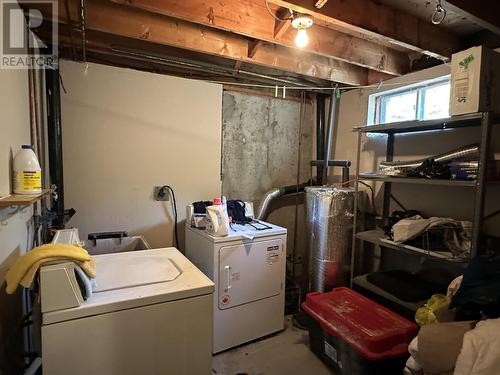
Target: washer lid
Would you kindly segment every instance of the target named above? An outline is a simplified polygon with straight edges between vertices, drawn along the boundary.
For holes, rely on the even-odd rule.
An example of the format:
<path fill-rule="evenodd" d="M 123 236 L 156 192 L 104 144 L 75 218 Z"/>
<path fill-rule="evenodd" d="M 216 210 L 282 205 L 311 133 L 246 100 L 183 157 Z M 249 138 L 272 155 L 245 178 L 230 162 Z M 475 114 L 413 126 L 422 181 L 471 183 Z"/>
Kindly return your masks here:
<path fill-rule="evenodd" d="M 115 254 L 107 254 L 95 257 L 96 267 L 96 277 L 95 281 L 96 285 L 94 292 L 101 292 L 110 290 L 128 288 L 136 286 L 171 281 L 176 279 L 182 272 L 175 264 L 167 252 L 133 251 L 135 252 L 127 252 Z"/>
<path fill-rule="evenodd" d="M 100 255 L 95 256 L 98 289 L 93 296 L 79 306 L 74 308 L 55 311 L 43 314 L 43 325 L 118 311 L 204 295 L 213 293 L 215 284 L 197 268 L 183 255 L 175 248 L 156 249 Z"/>

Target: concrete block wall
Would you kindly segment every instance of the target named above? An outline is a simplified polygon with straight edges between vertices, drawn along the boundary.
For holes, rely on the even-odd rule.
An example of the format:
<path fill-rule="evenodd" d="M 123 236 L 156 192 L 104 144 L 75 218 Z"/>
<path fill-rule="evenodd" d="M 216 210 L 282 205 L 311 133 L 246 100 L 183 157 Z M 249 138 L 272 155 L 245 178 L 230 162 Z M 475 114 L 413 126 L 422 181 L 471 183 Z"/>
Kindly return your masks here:
<path fill-rule="evenodd" d="M 310 162 L 313 154 L 314 134 L 314 109 L 312 103 L 306 101 L 301 134 L 300 163 L 298 158 L 300 121 L 300 102 L 296 100 L 285 100 L 259 95 L 230 91 L 223 92 L 222 170 L 222 193 L 230 198 L 254 202 L 255 210 L 266 192 L 275 187 L 295 184 L 297 180 L 297 172 L 299 170 L 300 182 L 305 182 L 311 178 Z M 303 257 L 306 246 L 303 195 L 279 198 L 271 207 L 271 212 L 267 221 L 288 228 L 288 254 L 295 248 L 298 258 Z M 296 199 L 298 204 L 297 243 L 295 247 L 295 207 Z M 301 267 L 296 265 L 297 273 Z"/>

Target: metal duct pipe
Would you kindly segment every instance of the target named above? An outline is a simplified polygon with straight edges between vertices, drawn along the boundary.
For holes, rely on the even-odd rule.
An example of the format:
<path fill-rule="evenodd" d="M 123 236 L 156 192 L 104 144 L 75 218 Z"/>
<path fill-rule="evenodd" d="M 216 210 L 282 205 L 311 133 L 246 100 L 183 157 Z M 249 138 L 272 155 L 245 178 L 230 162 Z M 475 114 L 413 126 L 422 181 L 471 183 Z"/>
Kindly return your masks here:
<path fill-rule="evenodd" d="M 280 188 L 274 188 L 265 193 L 265 194 L 259 205 L 256 217 L 259 220 L 263 220 L 267 217 L 269 209 L 269 207 L 272 201 L 279 197 L 284 195 L 284 191 Z"/>
<path fill-rule="evenodd" d="M 45 69 L 46 92 L 47 102 L 47 116 L 48 136 L 49 158 L 50 179 L 52 186 L 55 186 L 57 197 L 54 201 L 53 207 L 57 214 L 57 219 L 54 224 L 57 226 L 63 226 L 64 222 L 64 188 L 63 165 L 62 135 L 61 120 L 60 94 L 59 69 Z"/>
<path fill-rule="evenodd" d="M 448 162 L 454 160 L 468 158 L 478 158 L 479 154 L 479 144 L 473 144 L 471 145 L 465 146 L 443 154 L 438 155 L 434 157 L 408 161 L 382 162 L 379 165 L 379 173 L 383 175 L 394 176 L 400 176 L 406 174 L 404 173 L 410 169 L 419 167 L 422 163 L 430 158 L 437 162 Z"/>
<path fill-rule="evenodd" d="M 261 201 L 258 208 L 256 218 L 259 220 L 265 220 L 269 213 L 269 209 L 271 202 L 277 198 L 282 196 L 300 193 L 304 192 L 304 188 L 310 184 L 310 182 L 308 182 L 298 185 L 293 185 L 281 187 L 274 188 L 265 193 L 264 197 Z"/>
<path fill-rule="evenodd" d="M 326 136 L 325 145 L 323 171 L 322 169 L 323 174 L 322 179 L 323 184 L 327 184 L 329 160 L 331 151 L 332 135 L 333 137 L 334 127 L 336 127 L 337 119 L 338 100 L 335 94 L 335 89 L 330 96 L 330 101 L 328 121 L 326 132 Z"/>
<path fill-rule="evenodd" d="M 309 287 L 310 291 L 327 291 L 336 286 L 348 285 L 349 275 L 350 254 L 352 241 L 352 234 L 354 218 L 354 198 L 356 193 L 354 189 L 326 187 L 306 187 L 306 229 L 309 240 L 309 254 L 310 274 Z"/>
<path fill-rule="evenodd" d="M 325 104 L 326 96 L 321 94 L 317 94 L 316 97 L 316 160 L 324 160 L 325 136 Z M 322 185 L 323 170 L 322 165 L 317 165 L 316 172 L 318 185 Z"/>

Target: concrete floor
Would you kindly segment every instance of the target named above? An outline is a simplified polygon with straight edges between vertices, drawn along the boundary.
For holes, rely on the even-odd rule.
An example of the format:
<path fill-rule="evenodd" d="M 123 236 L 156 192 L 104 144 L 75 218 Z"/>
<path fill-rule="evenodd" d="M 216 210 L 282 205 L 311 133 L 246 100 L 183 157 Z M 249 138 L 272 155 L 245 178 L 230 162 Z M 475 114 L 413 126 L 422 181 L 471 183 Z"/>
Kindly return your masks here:
<path fill-rule="evenodd" d="M 308 332 L 297 328 L 292 325 L 291 317 L 287 317 L 287 327 L 284 331 L 264 339 L 223 352 L 213 357 L 213 374 L 218 375 L 299 375 L 305 374 L 324 375 L 332 375 L 329 370 L 310 350 L 308 346 Z"/>

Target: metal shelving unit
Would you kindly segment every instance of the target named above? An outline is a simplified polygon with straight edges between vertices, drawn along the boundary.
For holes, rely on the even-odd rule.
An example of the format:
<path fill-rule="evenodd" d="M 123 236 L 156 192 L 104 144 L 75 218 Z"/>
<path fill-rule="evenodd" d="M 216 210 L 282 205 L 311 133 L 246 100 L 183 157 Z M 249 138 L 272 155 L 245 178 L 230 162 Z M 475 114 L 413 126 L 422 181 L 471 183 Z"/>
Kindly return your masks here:
<path fill-rule="evenodd" d="M 428 250 L 417 248 L 413 246 L 402 244 L 398 244 L 394 242 L 384 238 L 384 234 L 382 230 L 370 230 L 356 233 L 356 237 L 357 239 L 381 246 L 389 248 L 403 252 L 413 254 L 418 253 L 419 255 L 426 256 L 458 262 L 463 262 L 463 260 L 457 259 L 451 257 L 445 252 L 436 251 Z"/>
<path fill-rule="evenodd" d="M 383 176 L 372 173 L 359 173 L 359 180 L 372 181 L 379 181 L 389 183 L 395 183 L 418 184 L 426 185 L 447 186 L 453 186 L 472 187 L 476 187 L 476 181 L 447 180 L 435 179 L 410 178 L 398 177 Z"/>
<path fill-rule="evenodd" d="M 471 253 L 471 257 L 477 256 L 482 232 L 486 186 L 486 165 L 488 161 L 492 125 L 500 123 L 500 115 L 490 112 L 481 112 L 442 119 L 419 121 L 412 121 L 357 127 L 353 130 L 358 133 L 357 146 L 357 159 L 355 185 L 356 193 L 359 189 L 359 181 L 381 181 L 384 185 L 383 212 L 383 218 L 386 219 L 390 213 L 391 188 L 393 183 L 417 184 L 438 186 L 474 188 L 474 204 Z M 394 153 L 394 144 L 398 134 L 461 128 L 476 127 L 480 130 L 480 150 L 477 180 L 471 181 L 441 180 L 381 176 L 373 173 L 360 173 L 359 169 L 361 154 L 361 144 L 362 136 L 370 133 L 387 134 L 386 161 L 393 161 Z M 356 245 L 358 241 L 371 243 L 403 252 L 409 252 L 431 257 L 443 259 L 448 258 L 440 252 L 429 251 L 391 242 L 385 239 L 382 231 L 372 231 L 358 232 L 354 229 L 351 259 L 351 287 L 354 274 L 354 269 L 356 257 Z M 358 220 L 358 195 L 355 193 L 354 222 L 354 228 L 357 228 Z"/>

